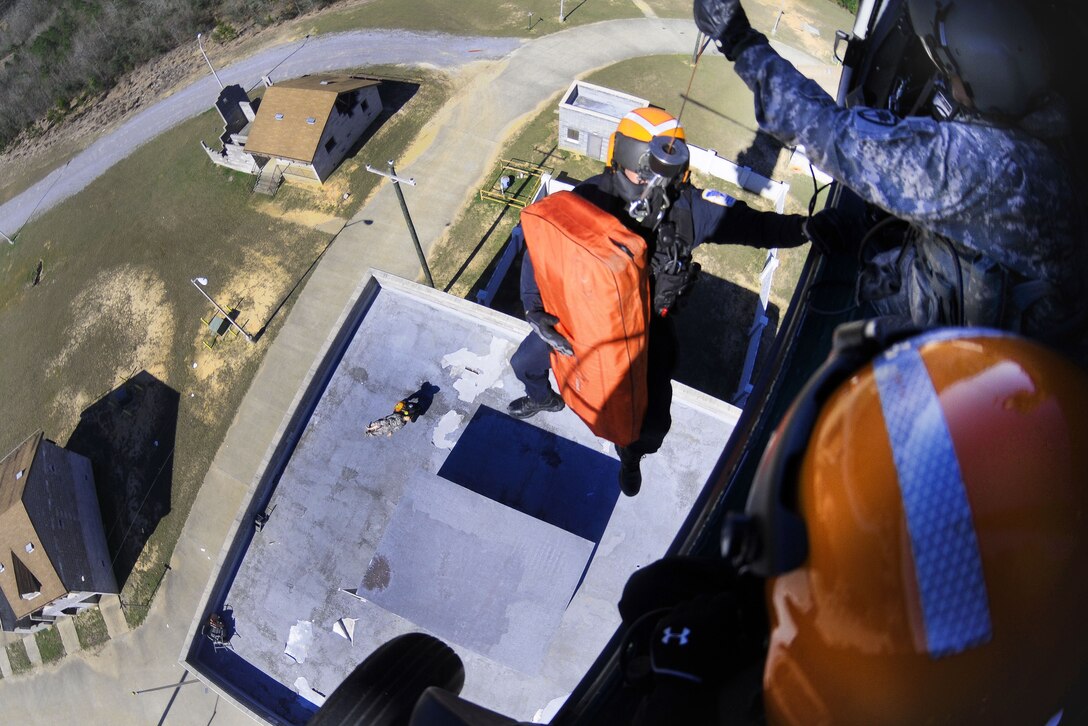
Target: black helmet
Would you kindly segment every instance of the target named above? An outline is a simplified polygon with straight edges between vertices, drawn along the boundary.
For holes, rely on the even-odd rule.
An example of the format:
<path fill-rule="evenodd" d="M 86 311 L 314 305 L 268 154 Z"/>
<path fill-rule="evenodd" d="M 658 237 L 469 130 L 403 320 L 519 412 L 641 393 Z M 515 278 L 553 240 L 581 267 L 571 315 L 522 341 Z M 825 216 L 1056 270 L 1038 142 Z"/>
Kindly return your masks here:
<path fill-rule="evenodd" d="M 1051 69 L 1044 38 L 1027 6 L 1015 0 L 908 0 L 910 16 L 915 31 L 933 62 L 945 77 L 956 76 L 962 81 L 975 109 L 983 114 L 1019 118 L 1032 109 L 1048 89 Z"/>

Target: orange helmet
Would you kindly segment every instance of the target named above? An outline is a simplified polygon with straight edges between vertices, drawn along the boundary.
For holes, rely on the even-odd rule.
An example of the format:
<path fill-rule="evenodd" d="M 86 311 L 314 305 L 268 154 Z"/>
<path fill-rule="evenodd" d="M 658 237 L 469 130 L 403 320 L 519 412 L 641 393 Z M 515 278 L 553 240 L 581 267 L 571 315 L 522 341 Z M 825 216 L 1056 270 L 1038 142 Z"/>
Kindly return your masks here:
<path fill-rule="evenodd" d="M 610 138 L 607 160 L 611 166 L 631 170 L 646 178 L 655 173 L 663 173 L 659 168 L 650 168 L 654 156 L 651 152 L 650 142 L 658 137 L 668 140 L 686 141 L 685 131 L 679 121 L 665 110 L 654 107 L 636 108 L 626 114 Z M 661 175 L 666 176 L 676 176 L 686 170 L 688 158 L 686 145 L 678 144 L 683 147 L 682 162 L 683 168 L 676 173 Z M 669 141 L 668 160 L 674 162 L 681 159 L 676 154 L 675 141 Z"/>
<path fill-rule="evenodd" d="M 863 329 L 857 326 L 837 336 L 837 351 L 794 403 L 761 461 L 745 515 L 728 524 L 722 542 L 737 560 L 769 578 L 766 591 L 771 633 L 763 685 L 769 724 L 865 723 L 1045 723 L 1066 708 L 1088 661 L 1088 633 L 1083 607 L 1088 600 L 1088 379 L 1082 370 L 1049 350 L 1014 335 L 980 329 L 939 329 L 899 341 L 874 357 L 842 342 Z"/>

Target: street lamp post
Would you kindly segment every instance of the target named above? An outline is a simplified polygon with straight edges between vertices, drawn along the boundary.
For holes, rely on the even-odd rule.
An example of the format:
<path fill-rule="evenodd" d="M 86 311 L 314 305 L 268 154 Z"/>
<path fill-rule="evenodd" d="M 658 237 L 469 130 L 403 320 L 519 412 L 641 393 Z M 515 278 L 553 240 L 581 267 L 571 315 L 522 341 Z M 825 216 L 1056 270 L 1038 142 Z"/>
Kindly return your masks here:
<path fill-rule="evenodd" d="M 255 339 L 247 332 L 213 299 L 206 293 L 203 287 L 207 286 L 208 282 L 207 278 L 203 277 L 197 277 L 190 280 L 194 287 L 208 300 L 230 325 L 245 337 L 248 342 L 253 343 Z"/>
<path fill-rule="evenodd" d="M 217 74 L 207 55 L 202 43 L 202 32 L 197 34 L 198 45 L 203 56 L 216 81 L 222 90 L 224 86 Z"/>
<path fill-rule="evenodd" d="M 10 245 L 14 245 L 14 243 L 13 239 L 9 237 L 1 231 L 0 232 L 0 237 L 3 237 L 9 244 Z"/>
<path fill-rule="evenodd" d="M 433 288 L 435 287 L 431 273 L 411 218 L 400 184 L 402 182 L 415 186 L 414 178 L 404 179 L 397 176 L 395 170 L 393 160 L 388 160 L 389 173 L 384 173 L 367 164 L 365 168 L 368 172 L 391 179 L 395 190 L 410 234 L 420 263 L 428 284 Z"/>

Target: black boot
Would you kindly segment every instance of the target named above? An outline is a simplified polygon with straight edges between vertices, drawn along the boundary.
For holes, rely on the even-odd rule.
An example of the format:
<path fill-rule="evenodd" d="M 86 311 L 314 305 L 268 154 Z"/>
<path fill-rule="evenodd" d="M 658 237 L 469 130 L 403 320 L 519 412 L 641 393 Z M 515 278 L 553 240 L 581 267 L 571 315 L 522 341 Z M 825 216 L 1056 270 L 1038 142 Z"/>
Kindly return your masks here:
<path fill-rule="evenodd" d="M 508 406 L 508 414 L 518 419 L 526 419 L 541 411 L 554 412 L 562 410 L 565 406 L 562 397 L 554 391 L 549 390 L 549 396 L 543 401 L 535 401 L 528 396 L 524 396 L 513 401 Z"/>
<path fill-rule="evenodd" d="M 621 492 L 626 496 L 633 497 L 639 493 L 642 481 L 640 466 L 642 455 L 636 454 L 624 447 L 617 446 L 616 450 L 620 460 L 620 466 L 618 478 Z"/>

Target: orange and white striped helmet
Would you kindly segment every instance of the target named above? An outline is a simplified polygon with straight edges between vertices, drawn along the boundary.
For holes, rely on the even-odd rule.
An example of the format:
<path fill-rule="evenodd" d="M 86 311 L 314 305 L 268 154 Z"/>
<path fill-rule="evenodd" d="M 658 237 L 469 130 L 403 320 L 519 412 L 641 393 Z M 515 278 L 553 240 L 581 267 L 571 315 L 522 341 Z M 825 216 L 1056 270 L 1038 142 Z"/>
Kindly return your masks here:
<path fill-rule="evenodd" d="M 686 142 L 686 135 L 683 127 L 677 119 L 665 110 L 654 107 L 636 108 L 626 114 L 611 137 L 609 146 L 608 163 L 612 166 L 632 170 L 645 176 L 649 175 L 650 141 L 655 137 L 668 137 Z"/>

